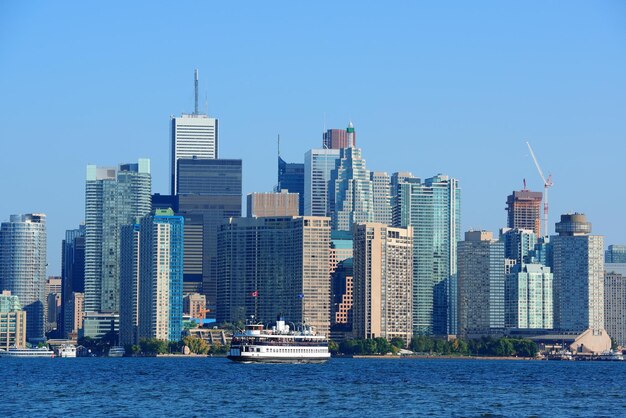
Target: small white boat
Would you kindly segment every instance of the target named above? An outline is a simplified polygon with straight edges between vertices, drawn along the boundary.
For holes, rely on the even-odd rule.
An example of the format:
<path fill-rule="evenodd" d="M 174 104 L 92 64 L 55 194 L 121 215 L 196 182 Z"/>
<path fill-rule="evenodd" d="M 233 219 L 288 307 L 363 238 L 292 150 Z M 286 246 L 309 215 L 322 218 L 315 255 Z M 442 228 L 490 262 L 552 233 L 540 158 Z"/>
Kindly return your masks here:
<path fill-rule="evenodd" d="M 109 357 L 122 357 L 125 355 L 125 351 L 124 347 L 120 346 L 112 346 L 109 350 L 108 354 L 106 355 Z"/>
<path fill-rule="evenodd" d="M 63 358 L 73 358 L 77 357 L 77 347 L 71 344 L 62 344 L 58 349 L 58 357 Z"/>
<path fill-rule="evenodd" d="M 615 351 L 611 350 L 606 352 L 601 353 L 598 357 L 598 360 L 603 361 L 624 361 L 624 357 L 622 353 L 618 351 Z"/>
<path fill-rule="evenodd" d="M 46 347 L 36 348 L 17 348 L 13 347 L 8 350 L 0 350 L 0 357 L 5 357 L 28 358 L 54 358 L 54 352 Z"/>

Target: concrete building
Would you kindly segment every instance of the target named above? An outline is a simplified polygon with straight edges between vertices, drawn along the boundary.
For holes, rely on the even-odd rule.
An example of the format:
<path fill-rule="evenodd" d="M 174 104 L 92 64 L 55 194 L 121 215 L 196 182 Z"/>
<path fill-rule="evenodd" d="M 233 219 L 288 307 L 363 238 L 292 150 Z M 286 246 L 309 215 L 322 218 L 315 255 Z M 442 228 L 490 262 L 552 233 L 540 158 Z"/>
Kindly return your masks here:
<path fill-rule="evenodd" d="M 119 335 L 119 313 L 84 312 L 83 321 L 83 326 L 78 333 L 79 338 L 83 338 L 88 337 L 94 339 L 100 339 L 110 333 L 117 335 Z"/>
<path fill-rule="evenodd" d="M 626 276 L 615 271 L 607 266 L 604 279 L 604 290 L 605 294 L 604 303 L 605 328 L 609 335 L 619 346 L 626 347 Z"/>
<path fill-rule="evenodd" d="M 25 214 L 23 215 L 11 215 L 10 220 L 0 225 L 0 290 L 8 290 L 13 295 L 18 297 L 27 316 L 27 326 L 26 337 L 29 341 L 36 342 L 45 339 L 45 297 L 47 237 L 46 228 L 46 214 Z"/>
<path fill-rule="evenodd" d="M 85 231 L 85 308 L 86 312 L 119 312 L 120 294 L 120 233 L 122 225 L 134 223 L 135 219 L 149 213 L 151 206 L 151 188 L 150 159 L 139 159 L 137 163 L 121 164 L 117 169 L 87 165 L 86 186 Z"/>
<path fill-rule="evenodd" d="M 370 172 L 370 179 L 372 183 L 373 197 L 373 204 L 374 212 L 373 221 L 376 223 L 382 223 L 386 225 L 392 225 L 391 193 L 391 180 L 389 176 L 386 172 Z"/>
<path fill-rule="evenodd" d="M 45 303 L 44 307 L 45 317 L 45 323 L 46 333 L 58 329 L 57 321 L 61 319 L 62 291 L 62 281 L 61 277 L 50 276 L 46 281 L 44 289 Z"/>
<path fill-rule="evenodd" d="M 353 335 L 358 338 L 373 338 L 382 337 L 388 339 L 401 338 L 408 344 L 413 333 L 412 290 L 413 275 L 412 256 L 412 228 L 396 228 L 377 223 L 356 224 L 354 235 L 354 291 L 353 314 Z"/>
<path fill-rule="evenodd" d="M 507 198 L 506 206 L 507 216 L 507 227 L 513 229 L 523 229 L 532 230 L 538 238 L 541 236 L 541 214 L 542 192 L 534 192 L 527 190 L 513 191 Z M 544 234 L 547 235 L 547 230 Z"/>
<path fill-rule="evenodd" d="M 353 291 L 354 287 L 353 258 L 351 257 L 338 262 L 331 274 L 331 339 L 336 340 L 341 340 L 352 336 L 353 324 L 352 316 L 353 300 L 354 295 Z"/>
<path fill-rule="evenodd" d="M 273 321 L 280 314 L 293 323 L 306 323 L 316 328 L 318 332 L 328 335 L 330 323 L 330 284 L 329 269 L 330 223 L 327 217 L 267 217 L 263 218 L 231 218 L 222 225 L 219 235 L 219 275 L 221 279 L 218 297 L 217 322 L 235 322 L 255 316 L 259 321 Z"/>
<path fill-rule="evenodd" d="M 240 217 L 242 212 L 242 161 L 221 159 L 209 160 L 178 160 L 179 176 L 178 214 L 183 216 L 194 215 L 202 215 L 202 286 L 201 293 L 206 296 L 208 307 L 211 311 L 210 315 L 214 315 L 216 308 L 216 299 L 218 275 L 217 270 L 217 235 L 219 227 L 224 220 L 233 217 Z M 198 227 L 193 227 L 193 234 L 199 233 Z M 197 245 L 196 250 L 195 260 L 197 261 Z"/>
<path fill-rule="evenodd" d="M 561 214 L 561 221 L 556 224 L 556 231 L 559 235 L 552 237 L 554 283 L 553 287 L 554 309 L 554 327 L 563 332 L 571 332 L 580 333 L 590 328 L 598 333 L 604 329 L 604 270 L 603 237 L 591 235 L 591 223 L 587 221 L 585 214 Z"/>
<path fill-rule="evenodd" d="M 626 263 L 626 245 L 609 245 L 607 250 L 605 252 L 605 263 L 619 263 L 623 264 Z"/>
<path fill-rule="evenodd" d="M 85 280 L 85 226 L 83 223 L 79 228 L 66 231 L 65 238 L 62 242 L 62 263 L 61 268 L 62 288 L 61 297 L 62 301 L 61 306 L 61 322 L 59 325 L 60 336 L 66 338 L 70 332 L 76 332 L 74 313 L 69 311 L 68 307 L 72 301 L 74 294 L 79 293 L 84 296 Z"/>
<path fill-rule="evenodd" d="M 22 348 L 26 346 L 26 335 L 27 325 L 26 313 L 22 308 L 18 296 L 12 295 L 10 291 L 6 290 L 1 292 L 0 297 L 0 349 L 7 350 L 12 347 Z"/>
<path fill-rule="evenodd" d="M 552 329 L 554 324 L 553 307 L 553 276 L 549 267 L 535 263 L 516 264 L 506 277 L 505 296 L 505 324 L 507 328 L 524 329 Z"/>
<path fill-rule="evenodd" d="M 303 177 L 304 181 L 303 189 L 304 197 L 303 202 L 305 216 L 329 216 L 328 189 L 331 177 L 331 173 L 335 168 L 340 155 L 340 149 L 312 149 L 305 154 L 304 171 Z"/>
<path fill-rule="evenodd" d="M 205 318 L 205 313 L 206 300 L 205 296 L 197 293 L 190 294 L 184 295 L 183 302 L 183 315 L 188 315 L 192 318 Z"/>
<path fill-rule="evenodd" d="M 305 209 L 304 201 L 305 197 L 305 170 L 304 163 L 286 163 L 279 155 L 278 160 L 278 182 L 275 191 L 279 192 L 282 190 L 286 190 L 290 193 L 298 193 L 298 211 L 299 215 L 305 215 Z"/>
<path fill-rule="evenodd" d="M 299 216 L 299 198 L 297 193 L 289 193 L 287 190 L 283 190 L 275 193 L 263 193 L 255 192 L 247 195 L 247 217 L 268 217 L 291 216 Z"/>
<path fill-rule="evenodd" d="M 491 232 L 483 231 L 467 231 L 465 235 L 465 240 L 458 243 L 458 317 L 459 321 L 458 332 L 463 337 L 475 338 L 485 336 L 503 334 L 505 325 L 505 286 L 504 243 L 494 240 Z"/>
<path fill-rule="evenodd" d="M 398 185 L 397 199 L 394 216 L 394 226 L 403 227 L 411 226 L 413 230 L 413 318 L 414 334 L 433 335 L 453 335 L 457 333 L 457 287 L 456 283 L 457 243 L 460 239 L 460 215 L 461 195 L 458 180 L 445 175 L 439 175 L 422 181 L 417 178 L 408 178 Z"/>
<path fill-rule="evenodd" d="M 328 212 L 331 218 L 332 228 L 336 230 L 352 231 L 353 225 L 357 223 L 373 222 L 374 215 L 373 185 L 370 177 L 370 173 L 366 167 L 366 163 L 361 154 L 361 149 L 352 147 L 341 149 L 339 157 L 335 167 L 332 171 L 328 187 Z"/>
<path fill-rule="evenodd" d="M 347 129 L 329 129 L 323 133 L 323 149 L 339 149 L 352 147 L 356 147 L 356 134 L 352 123 L 350 122 Z"/>
<path fill-rule="evenodd" d="M 82 328 L 85 314 L 84 305 L 84 293 L 77 292 L 73 292 L 65 308 L 65 313 L 67 317 L 71 318 L 71 320 L 65 322 L 65 327 L 66 333 L 69 337 L 70 332 L 75 338 Z"/>

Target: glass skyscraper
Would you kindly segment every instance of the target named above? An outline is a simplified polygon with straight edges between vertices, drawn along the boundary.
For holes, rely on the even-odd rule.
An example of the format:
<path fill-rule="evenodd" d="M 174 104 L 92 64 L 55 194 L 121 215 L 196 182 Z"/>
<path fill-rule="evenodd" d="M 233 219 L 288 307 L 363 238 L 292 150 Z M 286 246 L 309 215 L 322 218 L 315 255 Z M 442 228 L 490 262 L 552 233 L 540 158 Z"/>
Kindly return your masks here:
<path fill-rule="evenodd" d="M 62 336 L 66 337 L 68 332 L 72 332 L 75 327 L 74 320 L 74 312 L 67 308 L 72 304 L 74 293 L 84 293 L 85 283 L 85 225 L 80 225 L 79 228 L 66 231 L 65 238 L 62 243 L 62 312 L 62 318 L 60 330 Z"/>
<path fill-rule="evenodd" d="M 422 182 L 416 178 L 406 179 L 406 182 L 398 184 L 398 195 L 395 199 L 394 220 L 397 226 L 404 227 L 413 226 L 413 330 L 415 334 L 457 334 L 457 309 L 456 284 L 457 244 L 460 238 L 460 215 L 461 195 L 458 180 L 445 175 L 438 175 Z"/>
<path fill-rule="evenodd" d="M 298 200 L 299 204 L 298 207 L 300 216 L 304 215 L 305 211 L 305 206 L 304 202 L 305 196 L 305 169 L 303 163 L 286 163 L 279 155 L 278 160 L 278 181 L 275 192 L 279 192 L 282 190 L 286 190 L 291 193 L 298 193 L 299 197 Z"/>
<path fill-rule="evenodd" d="M 335 168 L 340 155 L 340 149 L 312 149 L 305 154 L 304 171 L 304 215 L 309 216 L 329 216 L 328 193 L 329 182 L 331 178 L 331 173 Z"/>
<path fill-rule="evenodd" d="M 26 332 L 26 338 L 30 341 L 37 341 L 45 339 L 44 308 L 44 297 L 46 278 L 46 255 L 47 249 L 46 214 L 25 214 L 23 215 L 11 215 L 9 222 L 3 222 L 0 226 L 0 291 L 7 290 L 14 296 L 18 297 L 26 314 L 27 327 Z"/>

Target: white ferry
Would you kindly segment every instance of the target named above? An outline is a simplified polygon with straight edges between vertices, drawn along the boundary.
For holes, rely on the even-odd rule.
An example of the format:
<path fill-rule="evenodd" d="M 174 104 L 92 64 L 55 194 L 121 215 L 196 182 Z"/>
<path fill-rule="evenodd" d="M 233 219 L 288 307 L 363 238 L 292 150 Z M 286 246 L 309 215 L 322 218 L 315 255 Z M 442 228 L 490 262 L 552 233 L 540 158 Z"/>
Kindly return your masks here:
<path fill-rule="evenodd" d="M 0 357 L 9 357 L 32 358 L 54 358 L 54 352 L 45 347 L 39 348 L 17 348 L 13 347 L 6 350 L 0 350 Z"/>
<path fill-rule="evenodd" d="M 246 363 L 258 362 L 271 363 L 321 363 L 327 361 L 330 357 L 328 346 L 328 339 L 322 335 L 316 335 L 311 328 L 303 327 L 302 331 L 292 331 L 286 323 L 280 318 L 271 330 L 265 330 L 262 324 L 251 324 L 246 326 L 244 332 L 234 333 L 227 357 L 231 360 Z"/>
<path fill-rule="evenodd" d="M 112 346 L 109 350 L 107 356 L 110 357 L 123 357 L 125 354 L 125 348 L 120 346 Z"/>
<path fill-rule="evenodd" d="M 606 352 L 601 353 L 598 357 L 598 360 L 603 361 L 624 361 L 624 357 L 622 353 L 618 351 L 615 351 L 611 350 Z"/>
<path fill-rule="evenodd" d="M 77 357 L 77 347 L 71 344 L 62 344 L 58 349 L 58 357 L 63 358 L 73 358 Z"/>

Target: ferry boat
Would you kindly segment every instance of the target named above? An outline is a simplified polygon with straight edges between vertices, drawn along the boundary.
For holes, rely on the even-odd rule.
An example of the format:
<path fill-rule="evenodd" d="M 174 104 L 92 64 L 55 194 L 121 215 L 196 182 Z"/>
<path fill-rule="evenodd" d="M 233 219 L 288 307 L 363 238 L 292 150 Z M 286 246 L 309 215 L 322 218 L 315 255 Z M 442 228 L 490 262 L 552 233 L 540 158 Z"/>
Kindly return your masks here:
<path fill-rule="evenodd" d="M 6 350 L 0 350 L 0 357 L 8 357 L 31 358 L 54 358 L 54 352 L 46 347 L 36 348 L 17 348 L 13 347 Z"/>
<path fill-rule="evenodd" d="M 598 360 L 603 361 L 624 361 L 624 357 L 622 353 L 618 351 L 615 351 L 611 350 L 606 352 L 601 353 L 598 357 Z"/>
<path fill-rule="evenodd" d="M 227 358 L 236 362 L 251 363 L 255 362 L 270 363 L 323 363 L 329 359 L 328 340 L 325 336 L 316 334 L 310 327 L 304 327 L 301 331 L 291 330 L 284 320 L 279 319 L 271 330 L 266 330 L 262 324 L 248 324 L 243 331 L 234 334 L 231 343 Z"/>
<path fill-rule="evenodd" d="M 77 357 L 77 347 L 71 344 L 62 344 L 58 349 L 58 357 L 63 358 L 73 358 Z"/>
<path fill-rule="evenodd" d="M 109 357 L 122 357 L 125 355 L 125 351 L 124 347 L 120 346 L 112 346 L 109 350 L 108 354 L 106 355 Z"/>

